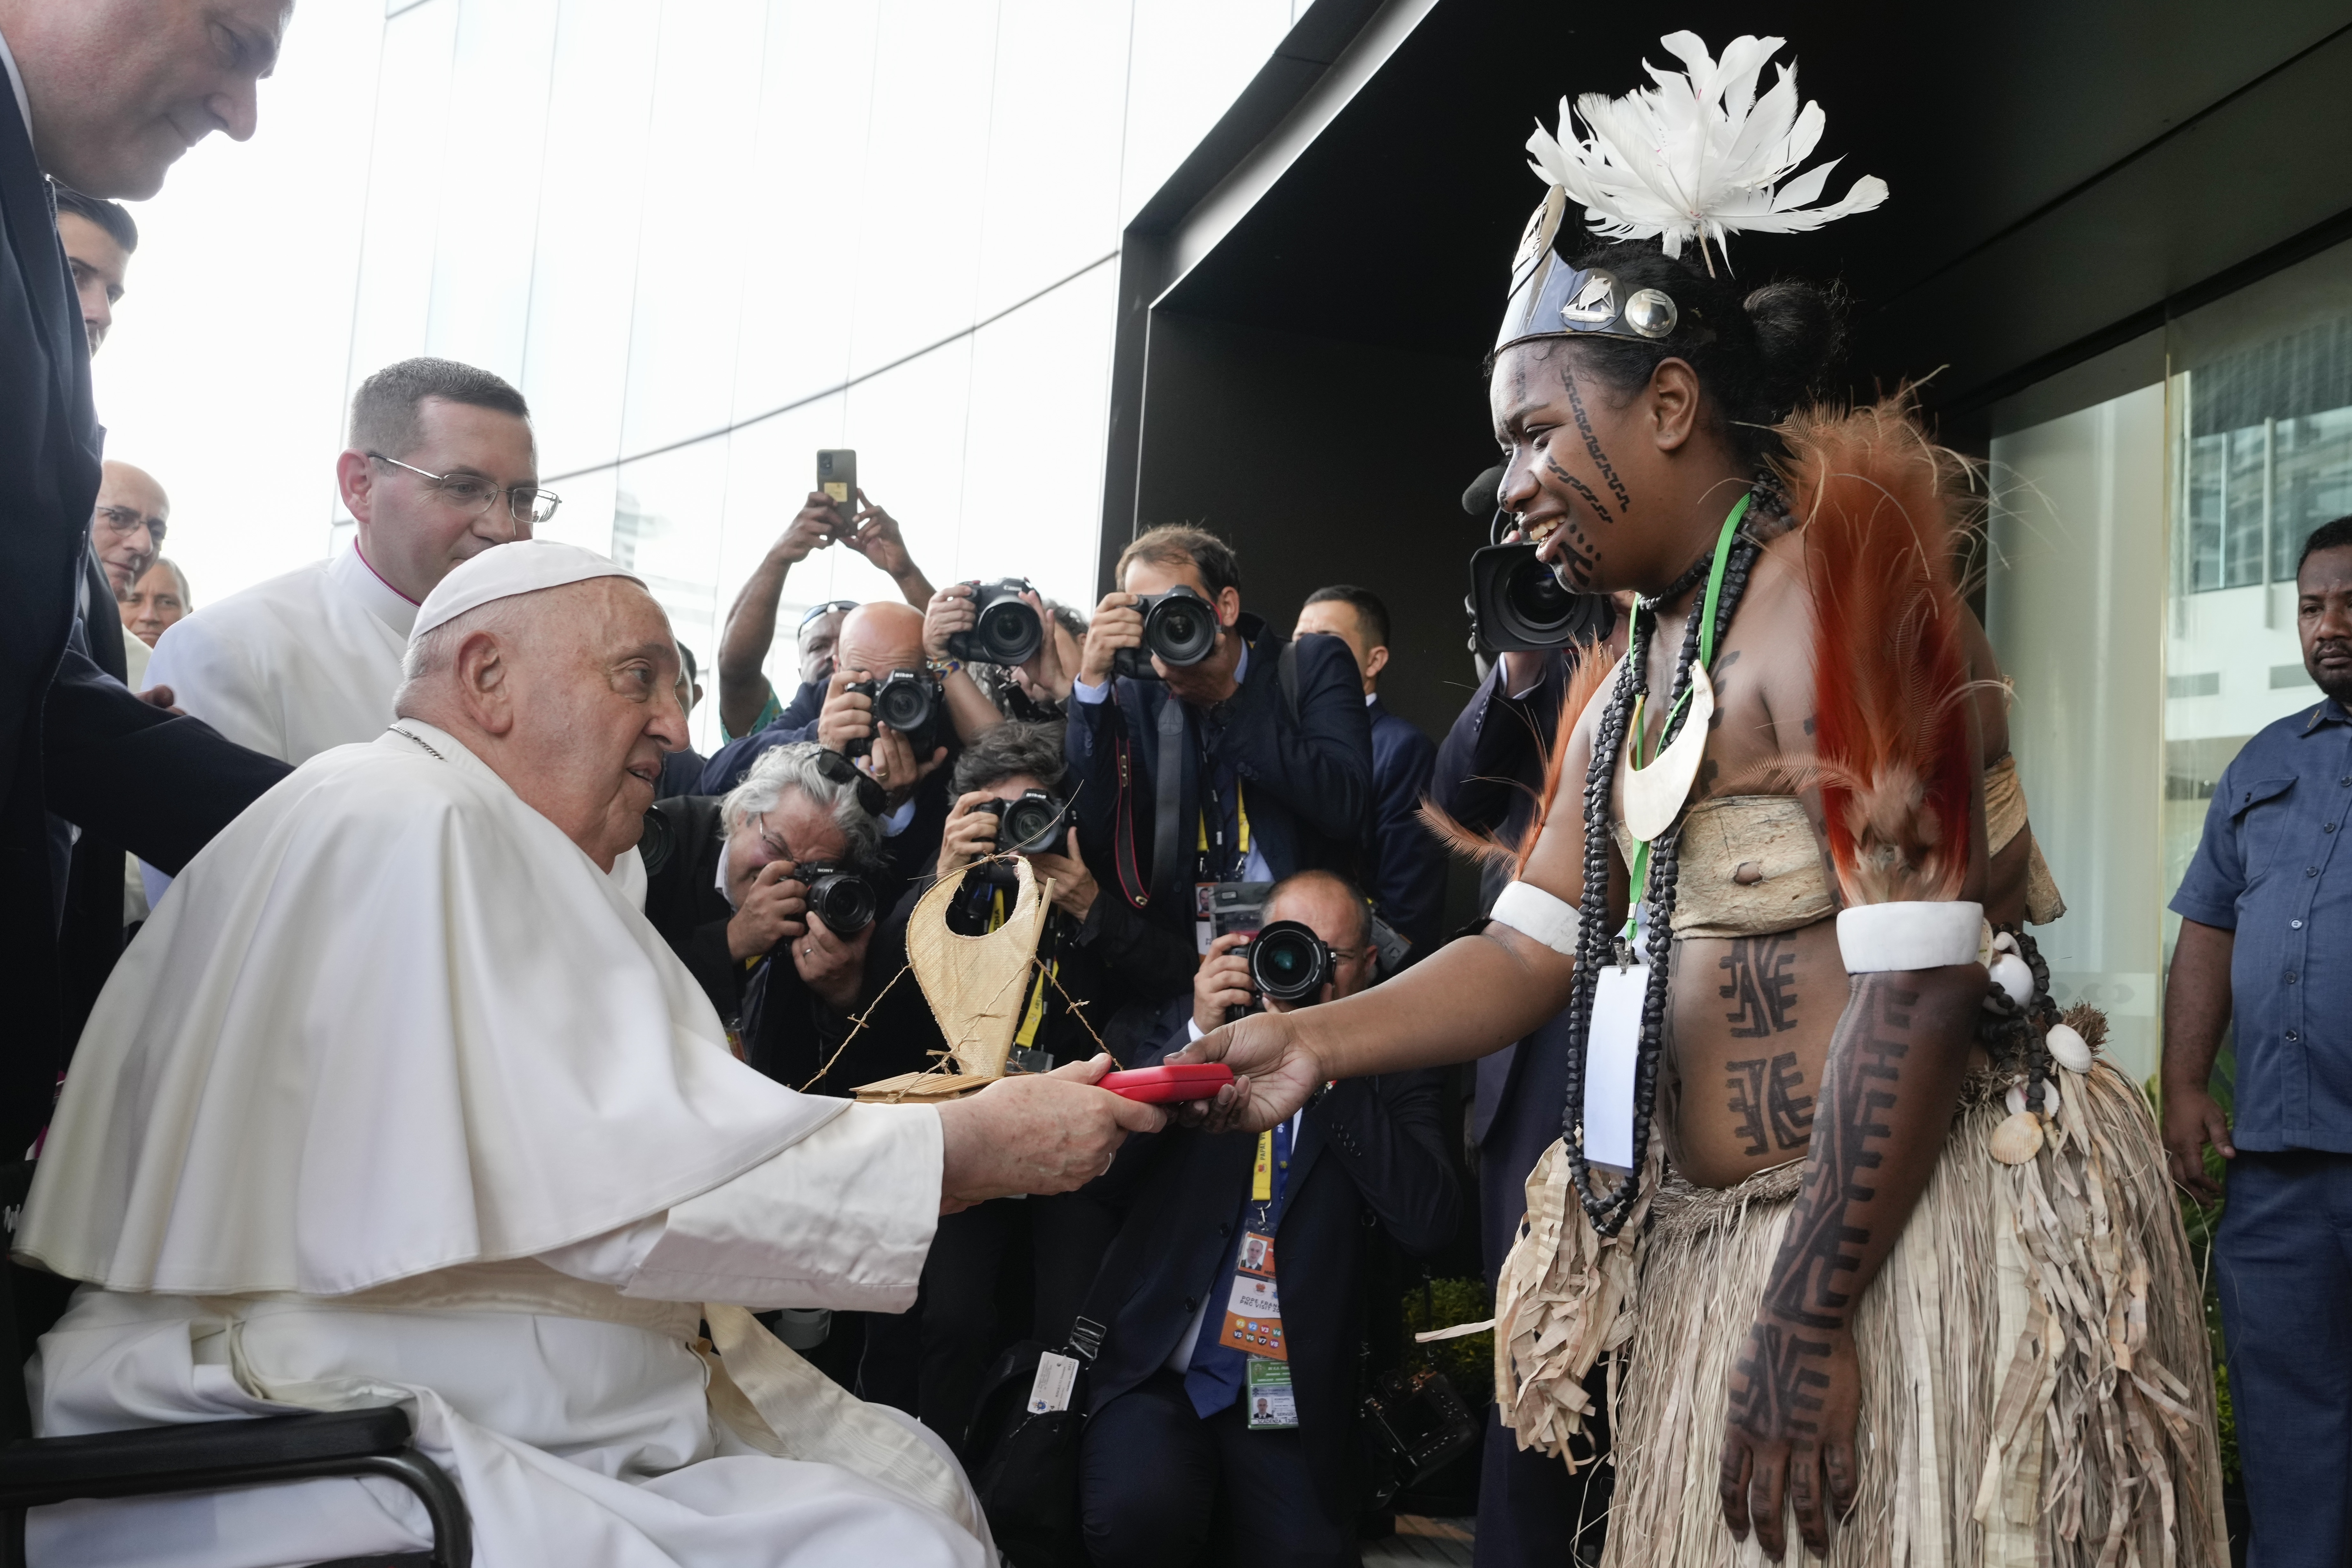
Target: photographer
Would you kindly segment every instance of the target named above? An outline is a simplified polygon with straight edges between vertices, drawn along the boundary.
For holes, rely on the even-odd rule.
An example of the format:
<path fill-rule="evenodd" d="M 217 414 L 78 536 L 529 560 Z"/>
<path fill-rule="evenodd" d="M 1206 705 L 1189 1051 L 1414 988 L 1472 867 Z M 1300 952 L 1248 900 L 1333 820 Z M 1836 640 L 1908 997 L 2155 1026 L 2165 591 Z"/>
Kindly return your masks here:
<path fill-rule="evenodd" d="M 1307 868 L 1351 868 L 1372 803 L 1371 739 L 1353 656 L 1339 638 L 1316 637 L 1294 644 L 1241 607 L 1239 563 L 1225 542 L 1201 529 L 1172 525 L 1149 530 L 1124 551 L 1114 575 L 1121 589 L 1104 597 L 1090 626 L 1072 695 L 1066 745 L 1084 840 L 1099 863 L 1118 868 L 1119 895 L 1172 930 L 1193 924 L 1197 950 L 1207 950 L 1206 890 L 1218 882 L 1271 882 Z M 1162 646 L 1144 658 L 1148 613 Z"/>
<path fill-rule="evenodd" d="M 707 794 L 730 787 L 757 756 L 771 747 L 810 737 L 847 758 L 885 793 L 879 816 L 884 841 L 879 857 L 889 899 L 932 868 L 951 800 L 945 768 L 964 742 L 958 715 L 946 700 L 941 673 L 929 668 L 923 653 L 924 617 L 910 606 L 885 602 L 860 605 L 845 617 L 824 702 L 813 729 L 794 733 L 773 729 L 731 742 L 718 752 L 702 776 Z M 896 728 L 887 716 L 903 702 L 920 710 L 920 720 Z"/>
<path fill-rule="evenodd" d="M 1060 1344 L 1107 1248 L 1115 1222 L 1110 1211 L 1082 1191 L 1049 1198 L 986 1203 L 940 1219 L 916 1307 L 896 1319 L 870 1319 L 862 1387 L 868 1396 L 898 1405 L 958 1444 L 968 1425 L 988 1361 L 1007 1342 L 1028 1336 Z M 1097 1054 L 1099 1035 L 1121 1060 L 1151 1039 L 1161 1001 L 1184 992 L 1197 963 L 1189 940 L 1149 922 L 1103 890 L 1076 852 L 1075 830 L 1064 821 L 1048 848 L 1021 849 L 1052 898 L 1013 1045 L 1020 1069 L 1038 1071 Z M 957 803 L 948 820 L 934 874 L 907 892 L 877 942 L 875 974 L 889 974 L 905 962 L 906 932 L 915 904 L 938 880 L 959 879 L 964 888 L 947 915 L 950 931 L 978 937 L 1001 925 L 1017 892 L 1008 868 L 988 860 L 1014 847 L 1003 827 L 1059 807 L 1063 766 L 1059 735 L 1050 727 L 1007 721 L 982 734 L 957 760 L 952 776 Z M 860 1065 L 858 1082 L 928 1066 L 948 1045 L 912 981 L 903 981 L 877 1006 L 867 1027 L 885 1040 L 888 1058 Z M 1007 1260 L 1023 1257 L 1024 1238 L 1031 1275 L 1028 1322 L 1005 1325 L 998 1303 Z"/>
<path fill-rule="evenodd" d="M 1076 669 L 1086 624 L 1065 608 L 1051 604 L 1024 584 L 1018 598 L 1038 616 L 1040 638 L 1035 653 L 1019 664 L 1010 666 L 959 658 L 951 639 L 972 637 L 980 618 L 974 583 L 958 583 L 940 591 L 925 612 L 924 651 L 934 667 L 947 670 L 942 681 L 960 730 L 969 738 L 1007 718 L 1042 721 L 1056 717 L 1071 689 L 1070 670 Z M 1076 621 L 1076 638 L 1069 625 Z"/>
<path fill-rule="evenodd" d="M 1126 1213 L 1092 1297 L 1114 1314 L 1090 1378 L 1090 1416 L 1081 1451 L 1080 1510 L 1090 1557 L 1105 1568 L 1145 1568 L 1196 1562 L 1352 1564 L 1366 1479 L 1358 1459 L 1358 1368 L 1365 1312 L 1369 1226 L 1377 1220 L 1405 1250 L 1428 1254 L 1450 1237 L 1461 1197 L 1439 1128 L 1439 1074 L 1423 1071 L 1340 1082 L 1267 1133 L 1208 1133 L 1184 1127 L 1132 1140 L 1097 1188 Z M 1265 999 L 1275 1011 L 1314 1005 L 1365 989 L 1376 976 L 1368 903 L 1349 882 L 1313 870 L 1281 882 L 1265 910 L 1269 921 L 1297 921 L 1321 953 L 1294 981 L 1321 983 L 1294 1001 Z M 1188 1016 L 1174 1021 L 1154 1058 L 1227 1020 L 1227 1010 L 1256 997 L 1241 937 L 1223 936 L 1196 980 Z M 1232 1344 L 1227 1308 L 1242 1295 L 1276 1296 L 1282 1360 L 1270 1368 Z M 1286 1385 L 1265 1374 L 1286 1366 Z M 1228 1532 L 1212 1543 L 1214 1521 Z"/>
<path fill-rule="evenodd" d="M 908 605 L 919 609 L 933 598 L 934 590 L 910 558 L 898 523 L 858 490 L 858 508 L 845 528 L 840 510 L 821 491 L 810 491 L 801 510 L 762 558 L 728 614 L 718 657 L 719 714 L 723 738 L 742 739 L 774 725 L 795 730 L 814 715 L 831 654 L 830 637 L 838 631 L 836 615 L 851 606 L 845 601 L 811 609 L 798 629 L 802 692 L 790 708 L 782 703 L 763 670 L 774 641 L 779 604 L 790 568 L 839 541 L 891 577 Z M 803 698 L 807 700 L 807 711 L 794 714 Z"/>
<path fill-rule="evenodd" d="M 869 861 L 878 838 L 878 826 L 861 799 L 859 780 L 844 760 L 810 742 L 772 748 L 760 756 L 743 783 L 724 798 L 686 795 L 656 804 L 664 828 L 648 831 L 647 917 L 701 985 L 722 1019 L 735 1024 L 746 1061 L 795 1089 L 814 1076 L 847 1030 L 846 1017 L 865 999 L 866 958 L 873 933 L 871 919 L 853 931 L 835 931 L 811 905 L 805 868 L 831 866 L 856 871 Z"/>

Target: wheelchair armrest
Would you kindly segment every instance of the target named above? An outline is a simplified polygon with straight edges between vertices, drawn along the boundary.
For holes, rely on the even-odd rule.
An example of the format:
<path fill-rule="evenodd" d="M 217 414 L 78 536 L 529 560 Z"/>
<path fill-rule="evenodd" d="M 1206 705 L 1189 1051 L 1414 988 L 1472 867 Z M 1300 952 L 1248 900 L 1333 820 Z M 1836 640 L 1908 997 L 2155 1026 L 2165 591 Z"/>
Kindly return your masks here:
<path fill-rule="evenodd" d="M 11 1492 L 41 1491 L 94 1482 L 159 1481 L 176 1474 L 321 1463 L 400 1454 L 411 1441 L 412 1430 L 407 1412 L 396 1405 L 341 1412 L 292 1414 L 136 1429 L 66 1437 L 21 1439 L 0 1447 L 0 1498 Z"/>

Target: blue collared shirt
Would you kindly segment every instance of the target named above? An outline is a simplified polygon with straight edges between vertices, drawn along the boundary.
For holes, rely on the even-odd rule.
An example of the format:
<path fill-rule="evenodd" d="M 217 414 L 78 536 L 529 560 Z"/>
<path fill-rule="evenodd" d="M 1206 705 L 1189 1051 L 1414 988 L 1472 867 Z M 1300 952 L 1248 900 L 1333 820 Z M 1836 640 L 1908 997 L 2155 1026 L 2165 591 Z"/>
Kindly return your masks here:
<path fill-rule="evenodd" d="M 2268 725 L 2242 748 L 2217 784 L 2198 850 L 2170 907 L 2186 919 L 2235 932 L 2231 975 L 2236 1062 L 2234 1143 L 2261 1152 L 2299 1148 L 2352 1153 L 2352 862 L 2336 868 L 2332 853 L 2352 830 L 2352 715 L 2331 698 L 2315 708 Z"/>

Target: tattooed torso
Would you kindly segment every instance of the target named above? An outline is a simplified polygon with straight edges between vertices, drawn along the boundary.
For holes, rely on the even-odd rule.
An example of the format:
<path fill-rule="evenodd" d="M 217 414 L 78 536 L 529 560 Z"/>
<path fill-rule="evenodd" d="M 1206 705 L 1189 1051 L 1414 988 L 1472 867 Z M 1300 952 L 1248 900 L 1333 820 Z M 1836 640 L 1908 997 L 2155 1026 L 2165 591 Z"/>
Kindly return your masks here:
<path fill-rule="evenodd" d="M 1768 1168 L 1804 1158 L 1811 1145 L 1824 1064 L 1850 991 L 1832 918 L 1790 932 L 1729 939 L 1687 939 L 1675 942 L 1659 1108 L 1669 1156 L 1685 1177 L 1702 1186 L 1729 1186 Z M 1715 662 L 1717 711 L 1693 796 L 1795 794 L 1789 779 L 1769 777 L 1774 763 L 1811 752 L 1810 646 L 1790 637 L 1779 601 L 1789 582 L 1788 538 L 1769 546 L 1749 596 Z M 2022 901 L 2023 859 L 2013 856 L 1996 862 L 1987 902 L 1994 915 Z M 1656 638 L 1650 686 L 1662 692 L 1670 685 L 1680 626 L 1669 624 Z M 1995 712 L 1986 714 L 1987 761 L 2006 752 L 2008 737 Z M 1807 791 L 1799 794 L 1820 837 L 1819 798 Z M 1836 884 L 1824 850 L 1823 873 Z"/>

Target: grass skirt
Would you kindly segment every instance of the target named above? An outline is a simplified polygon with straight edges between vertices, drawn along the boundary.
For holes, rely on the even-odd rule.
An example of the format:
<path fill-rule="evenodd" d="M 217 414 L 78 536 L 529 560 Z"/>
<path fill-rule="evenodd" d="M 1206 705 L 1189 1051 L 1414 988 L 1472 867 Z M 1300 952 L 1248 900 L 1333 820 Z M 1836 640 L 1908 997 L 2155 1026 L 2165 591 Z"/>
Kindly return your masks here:
<path fill-rule="evenodd" d="M 1831 1540 L 1833 1568 L 2106 1568 L 2106 1564 L 2226 1568 L 2210 1358 L 2199 1291 L 2151 1118 L 2138 1091 L 2101 1060 L 2086 1075 L 2059 1071 L 2062 1102 L 2039 1154 L 2021 1166 L 1999 1163 L 1987 1142 L 2007 1111 L 1989 1074 L 1971 1079 L 1939 1163 L 1894 1250 L 1864 1298 L 1854 1329 L 1862 1383 L 1860 1500 Z M 1783 1166 L 1722 1192 L 1652 1180 L 1648 1205 L 1617 1239 L 1599 1241 L 1567 1193 L 1565 1162 L 1557 1144 L 1529 1179 L 1530 1214 L 1497 1294 L 1497 1384 L 1522 1445 L 1560 1453 L 1591 1404 L 1583 1384 L 1601 1350 L 1622 1349 L 1622 1380 L 1611 1389 L 1617 1480 L 1608 1527 L 1607 1568 L 1725 1568 L 1767 1562 L 1755 1541 L 1735 1542 L 1719 1515 L 1717 1476 L 1729 1381 L 1794 1204 L 1802 1165 Z M 1791 1510 L 1787 1533 L 1791 1558 L 1813 1563 L 1800 1541 Z"/>

